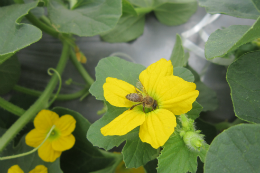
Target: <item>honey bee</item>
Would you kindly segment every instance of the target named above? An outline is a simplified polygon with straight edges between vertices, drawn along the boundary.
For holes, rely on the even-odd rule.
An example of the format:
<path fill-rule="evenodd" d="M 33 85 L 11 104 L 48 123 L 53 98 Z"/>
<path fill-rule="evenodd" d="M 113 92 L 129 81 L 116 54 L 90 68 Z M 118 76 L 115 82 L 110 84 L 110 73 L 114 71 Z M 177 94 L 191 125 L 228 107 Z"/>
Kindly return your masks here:
<path fill-rule="evenodd" d="M 143 106 L 143 112 L 145 112 L 145 108 L 151 108 L 152 106 L 152 110 L 156 109 L 158 105 L 156 100 L 154 100 L 151 96 L 150 97 L 147 93 L 145 89 L 140 81 L 138 81 L 137 84 L 137 88 L 135 88 L 136 92 L 137 93 L 131 93 L 126 95 L 126 98 L 131 101 L 134 102 L 139 102 L 131 107 L 130 108 L 131 111 L 134 107 L 142 104 Z M 139 90 L 136 89 L 138 88 Z"/>

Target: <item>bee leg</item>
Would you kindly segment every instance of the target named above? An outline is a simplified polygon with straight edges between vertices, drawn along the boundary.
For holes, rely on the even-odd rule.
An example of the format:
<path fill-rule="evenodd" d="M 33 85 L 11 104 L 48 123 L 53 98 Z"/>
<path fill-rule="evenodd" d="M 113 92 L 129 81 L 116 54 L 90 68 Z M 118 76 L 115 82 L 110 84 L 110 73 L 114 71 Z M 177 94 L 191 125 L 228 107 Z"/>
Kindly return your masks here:
<path fill-rule="evenodd" d="M 130 108 L 131 111 L 135 106 L 142 104 L 143 103 L 139 103 L 137 104 L 136 104 L 131 107 Z"/>

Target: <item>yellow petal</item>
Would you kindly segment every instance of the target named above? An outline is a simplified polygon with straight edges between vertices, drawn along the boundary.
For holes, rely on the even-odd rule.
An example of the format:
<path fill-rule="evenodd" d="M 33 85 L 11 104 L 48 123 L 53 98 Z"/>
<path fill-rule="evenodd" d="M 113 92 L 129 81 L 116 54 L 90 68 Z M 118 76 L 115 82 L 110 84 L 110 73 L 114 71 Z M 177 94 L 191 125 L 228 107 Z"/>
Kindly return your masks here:
<path fill-rule="evenodd" d="M 108 124 L 105 126 L 101 128 L 101 132 L 104 136 L 113 135 L 124 135 L 126 134 L 138 126 L 140 126 L 145 120 L 145 113 L 140 110 L 140 109 L 136 107 L 132 110 L 128 110 L 124 112 Z"/>
<path fill-rule="evenodd" d="M 25 141 L 27 145 L 35 148 L 39 146 L 43 141 L 45 138 L 47 134 L 42 132 L 43 131 L 36 130 L 38 129 L 34 129 L 32 130 L 26 135 L 25 140 Z"/>
<path fill-rule="evenodd" d="M 195 90 L 196 88 L 196 84 L 191 82 L 188 82 L 179 77 L 175 76 L 168 76 L 170 77 L 165 77 L 160 80 L 160 84 L 157 86 L 156 91 L 155 90 L 158 99 L 157 101 L 159 104 L 159 108 L 166 109 L 171 111 L 176 115 L 178 115 L 186 113 L 192 109 L 192 103 L 195 101 L 199 94 L 199 90 Z"/>
<path fill-rule="evenodd" d="M 38 154 L 41 159 L 46 162 L 54 162 L 59 156 L 60 158 L 60 156 L 62 152 L 60 151 L 55 151 L 52 147 L 51 141 L 50 143 L 48 140 L 38 149 Z"/>
<path fill-rule="evenodd" d="M 175 126 L 176 128 L 176 118 L 173 113 L 167 110 L 163 109 L 157 109 L 146 114 L 146 119 L 144 123 L 140 126 L 139 136 L 142 142 L 144 142 L 149 143 L 152 147 L 156 149 L 164 145 L 167 140 L 168 140 L 170 136 L 174 131 Z"/>
<path fill-rule="evenodd" d="M 9 168 L 7 173 L 24 173 L 24 171 L 17 165 L 13 165 L 13 166 Z"/>
<path fill-rule="evenodd" d="M 59 131 L 61 136 L 67 136 L 71 134 L 74 130 L 76 126 L 76 120 L 70 115 L 63 115 L 62 117 L 57 120 L 54 124 L 56 126 L 55 128 Z"/>
<path fill-rule="evenodd" d="M 29 172 L 30 173 L 48 173 L 47 167 L 46 167 L 43 165 L 37 165 L 34 169 Z"/>
<path fill-rule="evenodd" d="M 106 80 L 106 84 L 105 82 L 103 86 L 104 92 L 104 96 L 107 101 L 112 105 L 118 107 L 131 107 L 133 104 L 133 102 L 132 102 L 127 99 L 126 100 L 126 95 L 132 93 L 136 93 L 135 87 L 132 85 L 126 82 L 115 78 L 107 77 Z"/>
<path fill-rule="evenodd" d="M 57 151 L 64 151 L 69 149 L 72 148 L 75 143 L 75 137 L 71 134 L 72 135 L 64 136 L 60 136 L 57 140 L 53 140 L 52 143 L 52 148 Z"/>
<path fill-rule="evenodd" d="M 154 63 L 149 66 L 143 71 L 140 73 L 139 78 L 140 81 L 143 85 L 149 95 L 152 96 L 154 95 L 154 92 L 160 78 L 167 76 L 172 76 L 173 74 L 173 68 L 172 64 L 170 60 L 168 62 L 167 60 L 162 58 L 163 59 L 161 59 L 155 63 Z"/>
<path fill-rule="evenodd" d="M 59 119 L 59 115 L 52 111 L 48 110 L 43 110 L 41 111 L 37 114 L 37 115 L 34 120 L 34 124 L 35 128 L 44 132 L 48 132 L 55 122 Z"/>

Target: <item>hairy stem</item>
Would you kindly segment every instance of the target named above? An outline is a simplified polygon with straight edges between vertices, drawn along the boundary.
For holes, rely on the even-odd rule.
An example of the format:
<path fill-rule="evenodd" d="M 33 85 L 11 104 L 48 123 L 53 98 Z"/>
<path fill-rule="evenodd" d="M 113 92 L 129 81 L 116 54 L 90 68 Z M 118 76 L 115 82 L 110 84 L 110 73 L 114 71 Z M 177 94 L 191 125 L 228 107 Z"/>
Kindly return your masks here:
<path fill-rule="evenodd" d="M 1 107 L 6 110 L 18 116 L 20 116 L 24 114 L 25 112 L 25 110 L 7 101 L 1 97 L 0 98 L 0 107 Z"/>
<path fill-rule="evenodd" d="M 55 73 L 51 78 L 48 84 L 45 89 L 41 95 L 31 107 L 13 124 L 3 135 L 0 139 L 0 152 L 4 151 L 3 150 L 7 145 L 19 132 L 27 123 L 33 119 L 38 112 L 46 107 L 54 89 L 58 81 L 58 77 Z M 63 43 L 63 47 L 61 56 L 57 66 L 56 69 L 59 74 L 62 74 L 68 59 L 69 50 L 69 46 L 67 43 Z"/>
<path fill-rule="evenodd" d="M 94 82 L 93 78 L 91 77 L 82 65 L 77 59 L 75 52 L 71 49 L 70 50 L 70 58 L 74 65 L 77 69 L 86 82 L 90 85 L 92 85 Z"/>

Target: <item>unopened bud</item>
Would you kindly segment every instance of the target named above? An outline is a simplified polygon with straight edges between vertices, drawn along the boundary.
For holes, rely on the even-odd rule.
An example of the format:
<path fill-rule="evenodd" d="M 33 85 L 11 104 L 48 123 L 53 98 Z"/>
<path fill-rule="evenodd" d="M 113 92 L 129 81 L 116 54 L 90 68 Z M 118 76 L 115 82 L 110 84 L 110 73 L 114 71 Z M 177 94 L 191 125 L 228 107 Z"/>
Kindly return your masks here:
<path fill-rule="evenodd" d="M 183 137 L 183 139 L 185 143 L 190 149 L 199 150 L 200 150 L 200 147 L 202 147 L 204 140 L 203 141 L 203 136 L 195 132 L 189 131 L 188 133 L 187 131 Z"/>

